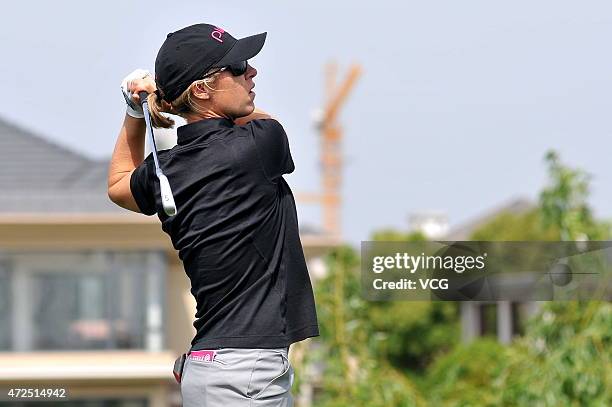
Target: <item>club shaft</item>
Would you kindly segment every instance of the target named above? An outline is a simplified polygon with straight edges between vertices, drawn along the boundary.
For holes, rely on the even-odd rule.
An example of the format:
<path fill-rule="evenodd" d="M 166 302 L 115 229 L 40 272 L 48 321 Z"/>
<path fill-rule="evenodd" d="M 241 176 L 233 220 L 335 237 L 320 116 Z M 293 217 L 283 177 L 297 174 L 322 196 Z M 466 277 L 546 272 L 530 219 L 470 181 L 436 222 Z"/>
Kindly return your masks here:
<path fill-rule="evenodd" d="M 148 107 L 148 103 L 145 99 L 142 103 L 143 111 L 146 124 L 146 131 L 148 135 L 149 141 L 151 148 L 155 164 L 156 174 L 161 173 L 161 168 L 160 168 L 157 154 L 157 150 L 155 140 L 153 134 Z"/>

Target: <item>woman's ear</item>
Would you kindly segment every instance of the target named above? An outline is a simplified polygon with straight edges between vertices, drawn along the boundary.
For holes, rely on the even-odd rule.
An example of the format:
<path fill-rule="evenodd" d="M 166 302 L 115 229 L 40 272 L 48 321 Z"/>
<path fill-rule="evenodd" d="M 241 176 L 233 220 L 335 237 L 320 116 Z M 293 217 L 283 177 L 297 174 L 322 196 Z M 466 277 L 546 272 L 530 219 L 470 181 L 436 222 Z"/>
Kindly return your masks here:
<path fill-rule="evenodd" d="M 198 83 L 194 86 L 193 91 L 194 96 L 200 99 L 209 99 L 210 97 L 209 91 L 206 88 L 202 82 Z"/>

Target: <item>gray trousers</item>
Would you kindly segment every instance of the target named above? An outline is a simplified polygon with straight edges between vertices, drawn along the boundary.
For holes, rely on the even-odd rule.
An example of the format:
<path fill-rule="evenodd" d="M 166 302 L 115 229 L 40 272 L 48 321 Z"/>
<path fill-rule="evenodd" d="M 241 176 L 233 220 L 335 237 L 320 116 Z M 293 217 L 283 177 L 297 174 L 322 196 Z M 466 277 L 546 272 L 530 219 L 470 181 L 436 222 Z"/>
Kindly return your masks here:
<path fill-rule="evenodd" d="M 195 351 L 188 355 L 184 367 L 180 386 L 184 407 L 293 407 L 293 401 L 291 390 L 295 371 L 288 360 L 288 348 L 260 349 L 226 348 L 202 351 Z"/>

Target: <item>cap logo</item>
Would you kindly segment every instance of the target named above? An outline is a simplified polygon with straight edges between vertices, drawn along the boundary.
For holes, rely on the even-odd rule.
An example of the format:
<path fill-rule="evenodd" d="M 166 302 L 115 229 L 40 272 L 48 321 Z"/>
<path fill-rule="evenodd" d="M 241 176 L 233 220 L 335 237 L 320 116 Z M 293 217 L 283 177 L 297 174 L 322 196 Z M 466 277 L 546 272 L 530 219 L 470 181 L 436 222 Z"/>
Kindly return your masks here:
<path fill-rule="evenodd" d="M 223 43 L 223 41 L 221 37 L 224 32 L 225 32 L 222 28 L 216 27 L 215 28 L 211 34 L 212 38 L 222 43 Z"/>

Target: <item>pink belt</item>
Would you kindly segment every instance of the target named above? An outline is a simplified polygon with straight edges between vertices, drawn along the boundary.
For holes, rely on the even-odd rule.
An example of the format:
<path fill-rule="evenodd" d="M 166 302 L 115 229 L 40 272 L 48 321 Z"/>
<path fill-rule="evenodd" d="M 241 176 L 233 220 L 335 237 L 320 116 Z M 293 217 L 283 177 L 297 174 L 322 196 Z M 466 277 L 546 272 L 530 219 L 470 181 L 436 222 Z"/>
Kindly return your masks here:
<path fill-rule="evenodd" d="M 214 350 L 199 350 L 195 351 L 190 351 L 187 356 L 193 359 L 205 361 L 213 361 L 216 355 L 216 351 Z"/>

